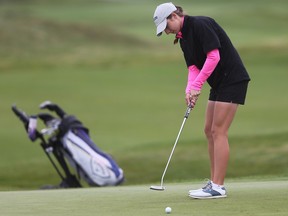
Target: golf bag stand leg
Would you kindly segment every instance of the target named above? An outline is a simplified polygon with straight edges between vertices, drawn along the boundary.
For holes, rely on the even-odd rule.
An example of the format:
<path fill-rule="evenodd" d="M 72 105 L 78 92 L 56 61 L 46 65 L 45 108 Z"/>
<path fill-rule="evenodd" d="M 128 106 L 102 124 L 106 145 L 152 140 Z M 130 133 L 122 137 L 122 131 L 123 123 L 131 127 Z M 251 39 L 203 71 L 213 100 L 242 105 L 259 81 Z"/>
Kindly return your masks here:
<path fill-rule="evenodd" d="M 66 177 L 62 181 L 61 186 L 65 188 L 77 188 L 82 187 L 80 183 L 76 177 L 76 176 L 71 173 L 65 160 L 64 157 L 63 153 L 56 148 L 53 148 L 53 153 L 56 158 L 63 169 Z"/>
<path fill-rule="evenodd" d="M 72 174 L 71 173 L 64 158 L 63 153 L 58 150 L 57 147 L 50 146 L 46 143 L 44 139 L 42 139 L 41 145 L 45 153 L 52 164 L 56 171 L 60 177 L 62 181 L 60 185 L 60 187 L 67 188 L 77 188 L 82 187 L 80 183 L 76 177 Z M 52 152 L 54 156 L 57 160 L 58 162 L 61 166 L 65 174 L 65 178 L 62 174 L 53 160 L 50 155 L 49 152 Z"/>

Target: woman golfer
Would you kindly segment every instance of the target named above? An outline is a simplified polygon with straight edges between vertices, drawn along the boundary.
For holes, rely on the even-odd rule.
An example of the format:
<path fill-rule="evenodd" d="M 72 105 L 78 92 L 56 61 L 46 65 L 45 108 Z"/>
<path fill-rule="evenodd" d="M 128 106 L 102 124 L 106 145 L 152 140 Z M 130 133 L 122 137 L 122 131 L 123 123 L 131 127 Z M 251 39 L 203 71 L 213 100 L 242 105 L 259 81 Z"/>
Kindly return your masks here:
<path fill-rule="evenodd" d="M 226 197 L 227 193 L 225 188 L 224 183 L 229 157 L 228 130 L 233 120 L 239 104 L 244 105 L 247 88 L 250 79 L 239 55 L 225 32 L 212 18 L 201 16 L 192 16 L 184 15 L 182 8 L 171 3 L 165 3 L 158 6 L 155 11 L 153 19 L 157 29 L 157 36 L 161 36 L 162 32 L 175 34 L 176 38 L 174 44 L 179 40 L 180 46 L 183 52 L 188 70 L 188 79 L 186 89 L 186 104 L 194 107 L 202 89 L 203 84 L 207 81 L 211 88 L 206 110 L 205 132 L 208 142 L 208 149 L 210 161 L 210 179 L 203 188 L 189 191 L 189 196 L 197 199 L 220 198 Z"/>

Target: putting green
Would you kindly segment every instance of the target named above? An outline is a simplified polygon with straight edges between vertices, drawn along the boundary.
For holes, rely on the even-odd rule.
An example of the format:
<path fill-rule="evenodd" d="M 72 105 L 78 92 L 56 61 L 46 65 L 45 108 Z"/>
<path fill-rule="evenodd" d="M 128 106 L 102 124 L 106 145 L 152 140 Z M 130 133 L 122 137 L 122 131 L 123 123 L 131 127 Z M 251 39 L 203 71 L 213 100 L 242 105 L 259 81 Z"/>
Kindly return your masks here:
<path fill-rule="evenodd" d="M 281 180 L 265 181 L 257 182 L 239 181 L 227 182 L 227 185 L 229 194 L 228 198 L 215 200 L 198 200 L 190 199 L 187 195 L 188 189 L 200 187 L 199 184 L 182 183 L 178 184 L 166 184 L 166 190 L 161 192 L 149 190 L 150 185 L 132 186 L 126 186 L 103 188 L 92 188 L 61 190 L 39 191 L 28 191 L 0 192 L 0 207 L 1 215 L 10 216 L 10 215 L 33 216 L 45 215 L 49 216 L 98 215 L 107 215 L 111 216 L 116 215 L 134 216 L 151 215 L 165 215 L 165 208 L 168 206 L 172 208 L 172 215 L 192 215 L 211 216 L 219 215 L 224 216 L 251 215 L 255 216 L 260 215 L 287 215 L 288 209 L 287 203 L 288 191 L 288 179 Z"/>

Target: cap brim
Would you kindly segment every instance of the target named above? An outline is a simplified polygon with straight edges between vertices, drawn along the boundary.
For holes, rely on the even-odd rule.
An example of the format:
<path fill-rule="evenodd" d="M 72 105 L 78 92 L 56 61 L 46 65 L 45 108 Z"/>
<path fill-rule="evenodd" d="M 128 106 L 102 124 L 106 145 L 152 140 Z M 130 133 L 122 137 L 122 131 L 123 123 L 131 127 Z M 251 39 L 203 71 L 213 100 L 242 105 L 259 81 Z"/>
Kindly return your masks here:
<path fill-rule="evenodd" d="M 163 31 L 164 31 L 167 25 L 167 19 L 164 19 L 157 27 L 157 33 L 156 34 L 157 36 L 161 36 Z"/>

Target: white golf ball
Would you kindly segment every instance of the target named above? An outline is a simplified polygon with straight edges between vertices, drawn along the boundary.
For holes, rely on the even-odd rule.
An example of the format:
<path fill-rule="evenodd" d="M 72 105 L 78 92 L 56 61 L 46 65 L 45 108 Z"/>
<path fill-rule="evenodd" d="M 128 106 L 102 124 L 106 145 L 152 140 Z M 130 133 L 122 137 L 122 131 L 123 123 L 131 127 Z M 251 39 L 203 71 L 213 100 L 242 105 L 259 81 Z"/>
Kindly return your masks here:
<path fill-rule="evenodd" d="M 171 207 L 166 207 L 165 210 L 166 213 L 169 214 L 170 214 L 172 210 Z"/>

